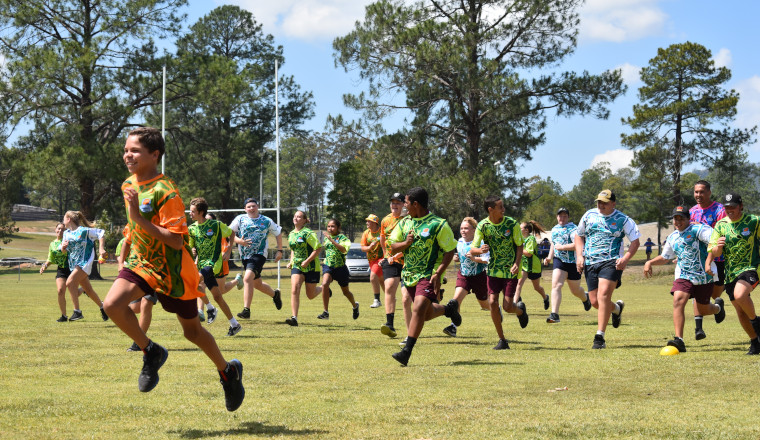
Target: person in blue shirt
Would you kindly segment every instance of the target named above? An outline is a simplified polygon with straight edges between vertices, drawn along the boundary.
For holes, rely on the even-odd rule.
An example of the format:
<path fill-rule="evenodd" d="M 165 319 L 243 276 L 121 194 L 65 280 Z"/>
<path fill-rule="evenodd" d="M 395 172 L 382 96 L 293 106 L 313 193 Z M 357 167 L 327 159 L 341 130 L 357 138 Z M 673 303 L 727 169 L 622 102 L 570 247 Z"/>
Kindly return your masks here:
<path fill-rule="evenodd" d="M 646 256 L 646 260 L 649 261 L 651 258 L 652 251 L 652 247 L 656 244 L 652 242 L 651 238 L 647 238 L 647 241 L 644 243 Z"/>

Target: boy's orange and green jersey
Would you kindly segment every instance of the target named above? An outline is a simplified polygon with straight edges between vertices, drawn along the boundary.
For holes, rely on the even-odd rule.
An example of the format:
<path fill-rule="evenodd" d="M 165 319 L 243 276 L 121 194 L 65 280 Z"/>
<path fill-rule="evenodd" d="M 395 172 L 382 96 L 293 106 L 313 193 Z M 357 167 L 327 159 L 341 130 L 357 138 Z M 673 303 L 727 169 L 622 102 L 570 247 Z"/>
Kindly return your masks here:
<path fill-rule="evenodd" d="M 226 238 L 234 233 L 225 223 L 212 219 L 207 219 L 202 223 L 195 222 L 189 228 L 189 246 L 196 249 L 198 262 L 197 266 L 200 270 L 204 267 L 212 267 L 214 274 L 218 276 L 222 274 L 224 261 L 223 256 L 226 248 L 225 245 Z"/>
<path fill-rule="evenodd" d="M 394 217 L 392 213 L 390 213 L 382 219 L 380 226 L 380 235 L 385 241 L 385 247 L 383 250 L 383 258 L 389 258 L 393 256 L 391 249 L 391 243 L 388 238 L 404 216 Z M 397 263 L 404 264 L 404 258 L 402 255 L 401 258 L 395 259 L 394 262 Z"/>
<path fill-rule="evenodd" d="M 294 230 L 289 233 L 288 242 L 291 252 L 291 258 L 292 268 L 301 270 L 303 272 L 310 272 L 319 271 L 319 257 L 315 258 L 307 267 L 301 267 L 301 263 L 308 258 L 315 249 L 319 249 L 321 245 L 315 233 L 308 228 L 304 227 L 299 231 Z"/>
<path fill-rule="evenodd" d="M 324 242 L 325 255 L 324 264 L 332 268 L 337 268 L 345 266 L 346 255 L 351 245 L 351 240 L 343 234 L 338 234 L 330 237 L 339 243 L 345 250 L 345 252 L 340 251 L 334 244 L 325 237 Z"/>
<path fill-rule="evenodd" d="M 124 265 L 146 281 L 157 293 L 184 300 L 190 300 L 203 296 L 198 287 L 200 276 L 190 251 L 187 221 L 184 211 L 185 207 L 174 182 L 162 174 L 145 182 L 138 182 L 134 174 L 122 183 L 122 191 L 132 187 L 138 194 L 139 214 L 152 223 L 168 230 L 173 233 L 182 235 L 184 244 L 179 250 L 173 249 L 148 233 L 130 218 L 126 232 L 127 240 L 131 244 L 130 251 Z"/>
<path fill-rule="evenodd" d="M 521 269 L 526 272 L 531 273 L 541 273 L 541 265 L 540 258 L 536 255 L 537 251 L 537 241 L 535 236 L 532 234 L 525 238 L 523 244 L 524 247 L 521 262 Z M 525 253 L 531 253 L 531 257 L 526 256 Z"/>
<path fill-rule="evenodd" d="M 371 229 L 366 229 L 363 233 L 361 239 L 361 246 L 370 246 L 372 243 L 379 242 L 380 235 L 381 231 L 379 229 L 377 233 L 372 233 Z M 368 261 L 374 261 L 381 258 L 381 249 L 379 245 L 372 250 L 366 252 Z"/>
<path fill-rule="evenodd" d="M 473 241 L 471 247 L 479 248 L 483 242 L 489 245 L 490 249 L 490 259 L 487 270 L 487 275 L 491 277 L 512 279 L 517 278 L 519 274 L 512 274 L 510 269 L 515 262 L 517 247 L 522 246 L 523 242 L 521 233 L 518 222 L 510 217 L 504 216 L 500 223 L 496 224 L 492 222 L 488 217 L 478 223 Z"/>
<path fill-rule="evenodd" d="M 411 230 L 415 237 L 412 243 L 405 251 L 405 261 L 401 276 L 405 286 L 414 287 L 421 279 L 430 278 L 440 264 L 445 253 L 456 249 L 457 244 L 452 231 L 446 220 L 429 213 L 421 218 L 414 218 L 407 216 L 400 221 L 389 237 L 394 243 L 403 242 Z"/>

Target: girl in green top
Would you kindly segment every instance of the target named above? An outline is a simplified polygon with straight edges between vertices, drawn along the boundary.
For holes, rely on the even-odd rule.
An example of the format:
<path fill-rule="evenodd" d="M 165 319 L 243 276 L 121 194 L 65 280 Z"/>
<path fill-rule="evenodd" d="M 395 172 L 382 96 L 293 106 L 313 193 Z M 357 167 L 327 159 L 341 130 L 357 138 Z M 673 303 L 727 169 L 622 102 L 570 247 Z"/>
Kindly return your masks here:
<path fill-rule="evenodd" d="M 540 258 L 536 255 L 537 251 L 537 245 L 536 236 L 546 232 L 542 225 L 533 220 L 523 222 L 520 226 L 524 242 L 521 264 L 522 276 L 518 282 L 515 295 L 515 303 L 521 302 L 521 290 L 527 279 L 531 280 L 534 290 L 540 294 L 543 300 L 544 310 L 548 310 L 550 303 L 550 298 L 545 292 L 544 288 L 540 285 L 541 271 L 542 270 Z"/>
<path fill-rule="evenodd" d="M 308 299 L 312 299 L 321 293 L 321 287 L 318 286 L 320 274 L 318 267 L 318 256 L 321 246 L 315 233 L 306 226 L 309 221 L 303 211 L 296 211 L 293 218 L 294 230 L 288 235 L 288 241 L 291 252 L 291 259 L 287 266 L 291 271 L 291 306 L 292 314 L 291 318 L 286 319 L 286 323 L 292 326 L 298 326 L 297 316 L 300 303 L 300 294 L 301 286 L 305 284 L 305 289 Z"/>
<path fill-rule="evenodd" d="M 66 312 L 66 301 L 65 297 L 66 289 L 66 281 L 71 273 L 68 263 L 67 252 L 60 250 L 64 231 L 65 229 L 63 223 L 58 223 L 55 230 L 56 236 L 56 240 L 52 241 L 49 246 L 49 251 L 47 259 L 43 264 L 40 270 L 40 275 L 44 272 L 50 264 L 55 263 L 57 266 L 56 281 L 59 309 L 60 307 L 61 315 L 56 322 L 67 322 L 68 318 Z M 80 286 L 79 293 L 80 295 L 83 289 Z"/>
<path fill-rule="evenodd" d="M 329 286 L 334 279 L 341 288 L 344 295 L 350 303 L 353 309 L 353 319 L 357 319 L 359 315 L 359 306 L 349 288 L 349 273 L 348 268 L 345 263 L 347 253 L 351 245 L 351 240 L 340 232 L 341 224 L 337 219 L 330 219 L 327 224 L 327 233 L 324 237 L 325 259 L 322 269 L 323 273 L 322 286 L 322 295 L 324 307 L 324 312 L 317 317 L 319 319 L 329 319 L 329 314 L 328 309 L 331 292 Z"/>

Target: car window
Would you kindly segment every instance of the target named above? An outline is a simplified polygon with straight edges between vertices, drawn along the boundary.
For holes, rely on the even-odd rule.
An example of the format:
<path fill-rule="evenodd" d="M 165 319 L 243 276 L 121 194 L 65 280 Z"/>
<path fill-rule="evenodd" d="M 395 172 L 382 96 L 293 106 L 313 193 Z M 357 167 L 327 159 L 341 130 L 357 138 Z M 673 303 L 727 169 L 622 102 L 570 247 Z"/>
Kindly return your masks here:
<path fill-rule="evenodd" d="M 362 251 L 360 250 L 362 249 L 349 249 L 348 253 L 347 254 L 347 259 L 366 259 L 366 253 Z"/>

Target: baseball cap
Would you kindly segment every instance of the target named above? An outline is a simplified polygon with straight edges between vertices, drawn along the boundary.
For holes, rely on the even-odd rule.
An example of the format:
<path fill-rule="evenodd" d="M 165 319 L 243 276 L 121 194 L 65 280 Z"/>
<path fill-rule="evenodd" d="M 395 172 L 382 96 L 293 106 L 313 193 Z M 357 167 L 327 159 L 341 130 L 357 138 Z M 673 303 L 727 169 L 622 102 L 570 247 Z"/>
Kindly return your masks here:
<path fill-rule="evenodd" d="M 248 197 L 244 202 L 244 206 L 250 203 L 254 203 L 257 205 L 259 205 L 258 200 L 252 197 Z"/>
<path fill-rule="evenodd" d="M 389 200 L 390 201 L 397 200 L 401 202 L 405 202 L 404 197 L 401 193 L 397 192 L 396 192 L 392 194 Z"/>
<path fill-rule="evenodd" d="M 739 206 L 739 205 L 743 204 L 742 199 L 740 195 L 735 193 L 727 193 L 724 198 L 723 205 L 729 207 Z"/>
<path fill-rule="evenodd" d="M 556 215 L 558 215 L 563 212 L 567 213 L 569 216 L 569 210 L 565 207 L 561 207 L 557 210 Z"/>
<path fill-rule="evenodd" d="M 687 207 L 679 205 L 674 208 L 672 212 L 671 218 L 675 217 L 676 216 L 681 216 L 687 219 L 691 218 L 690 217 L 689 210 Z"/>
<path fill-rule="evenodd" d="M 609 189 L 605 189 L 600 192 L 595 200 L 596 201 L 608 202 L 612 202 L 616 201 L 616 197 L 614 193 L 610 190 Z"/>
<path fill-rule="evenodd" d="M 374 214 L 369 214 L 365 220 L 368 221 L 374 222 L 378 224 L 380 223 L 379 220 L 378 216 Z"/>

